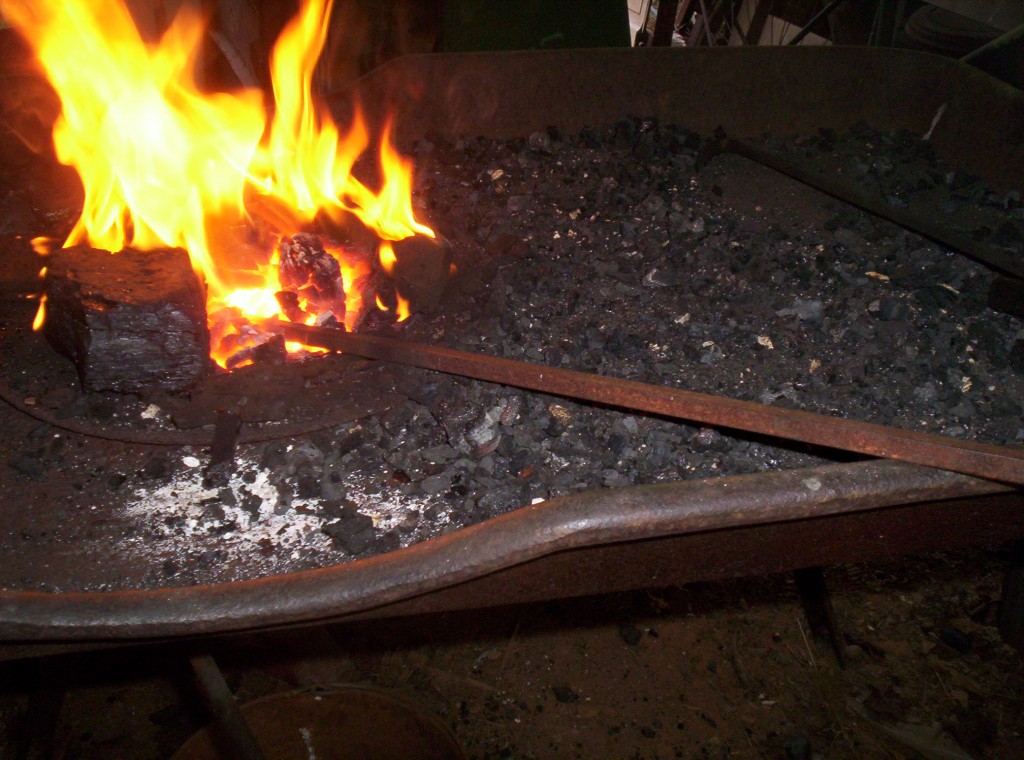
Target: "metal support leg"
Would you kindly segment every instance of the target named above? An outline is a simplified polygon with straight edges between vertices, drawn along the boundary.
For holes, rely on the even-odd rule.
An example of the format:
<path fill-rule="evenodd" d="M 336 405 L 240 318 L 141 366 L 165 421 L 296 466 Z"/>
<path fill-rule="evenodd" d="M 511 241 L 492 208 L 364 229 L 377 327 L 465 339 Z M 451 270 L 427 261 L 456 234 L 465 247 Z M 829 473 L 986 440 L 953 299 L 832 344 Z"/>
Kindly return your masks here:
<path fill-rule="evenodd" d="M 822 568 L 813 567 L 796 570 L 794 574 L 798 591 L 810 629 L 815 636 L 827 637 L 834 651 L 840 667 L 845 667 L 845 654 L 843 638 L 837 622 L 831 598 L 828 591 Z"/>
<path fill-rule="evenodd" d="M 189 659 L 208 709 L 219 724 L 225 757 L 229 757 L 233 760 L 263 760 L 264 756 L 249 726 L 246 722 L 220 670 L 211 655 L 201 655 Z"/>
<path fill-rule="evenodd" d="M 1017 541 L 1013 547 L 1011 554 L 1010 565 L 1005 576 L 999 615 L 999 629 L 1003 639 L 1019 650 L 1024 651 L 1024 541 Z"/>
<path fill-rule="evenodd" d="M 29 695 L 26 713 L 17 737 L 14 758 L 18 760 L 43 760 L 58 756 L 58 743 L 62 733 L 60 729 L 60 717 L 65 693 L 63 675 L 52 662 L 45 660 L 34 660 L 29 665 L 35 670 L 32 690 Z"/>
<path fill-rule="evenodd" d="M 654 29 L 652 42 L 653 46 L 670 46 L 674 29 L 678 4 L 678 0 L 664 0 L 659 4 Z"/>

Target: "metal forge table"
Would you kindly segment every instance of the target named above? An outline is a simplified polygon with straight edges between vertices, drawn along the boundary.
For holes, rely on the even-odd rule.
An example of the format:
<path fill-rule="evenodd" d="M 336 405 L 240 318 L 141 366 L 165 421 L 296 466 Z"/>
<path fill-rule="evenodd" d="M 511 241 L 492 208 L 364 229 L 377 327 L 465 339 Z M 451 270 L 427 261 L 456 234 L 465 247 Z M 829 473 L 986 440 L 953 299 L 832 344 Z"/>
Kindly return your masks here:
<path fill-rule="evenodd" d="M 76 648 L 211 635 L 331 621 L 370 619 L 567 597 L 893 557 L 912 552 L 1015 541 L 1022 537 L 1024 494 L 1005 485 L 908 464 L 873 460 L 812 469 L 596 492 L 545 502 L 407 548 L 340 566 L 208 587 L 156 588 L 127 592 L 46 594 L 10 588 L 0 592 L 0 658 L 28 656 Z M 924 135 L 940 107 L 946 107 L 931 139 L 944 157 L 1004 188 L 1024 177 L 1024 95 L 954 61 L 909 51 L 866 49 L 744 48 L 559 51 L 418 56 L 394 60 L 362 80 L 357 89 L 370 120 L 379 122 L 388 110 L 396 109 L 400 143 L 426 134 L 522 137 L 553 124 L 564 131 L 609 125 L 628 115 L 652 116 L 707 134 L 721 125 L 731 136 L 807 132 L 823 127 L 841 130 L 861 120 L 880 129 L 905 128 Z"/>

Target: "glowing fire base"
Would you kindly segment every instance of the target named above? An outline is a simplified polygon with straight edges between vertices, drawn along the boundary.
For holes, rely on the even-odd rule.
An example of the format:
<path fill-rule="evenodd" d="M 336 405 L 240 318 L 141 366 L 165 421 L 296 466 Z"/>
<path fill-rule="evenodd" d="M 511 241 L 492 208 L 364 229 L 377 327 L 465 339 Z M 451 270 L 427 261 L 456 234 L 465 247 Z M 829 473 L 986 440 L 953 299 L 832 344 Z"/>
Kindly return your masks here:
<path fill-rule="evenodd" d="M 82 246 L 58 250 L 51 256 L 45 279 L 45 309 L 44 334 L 54 348 L 74 363 L 84 387 L 90 390 L 136 393 L 155 390 L 182 391 L 195 385 L 213 368 L 210 352 L 229 370 L 251 363 L 286 361 L 288 352 L 301 348 L 301 344 L 289 344 L 262 325 L 270 318 L 286 318 L 294 322 L 356 330 L 370 311 L 381 309 L 400 321 L 411 313 L 435 311 L 454 271 L 449 243 L 442 237 L 415 236 L 387 245 L 388 256 L 378 263 L 376 256 L 349 257 L 343 265 L 336 257 L 341 249 L 324 245 L 316 234 L 302 233 L 280 239 L 276 276 L 278 290 L 270 292 L 270 311 L 254 321 L 244 310 L 226 307 L 208 313 L 207 289 L 186 251 L 174 249 L 141 252 L 131 249 L 116 253 Z M 361 259 L 363 270 L 351 265 Z"/>

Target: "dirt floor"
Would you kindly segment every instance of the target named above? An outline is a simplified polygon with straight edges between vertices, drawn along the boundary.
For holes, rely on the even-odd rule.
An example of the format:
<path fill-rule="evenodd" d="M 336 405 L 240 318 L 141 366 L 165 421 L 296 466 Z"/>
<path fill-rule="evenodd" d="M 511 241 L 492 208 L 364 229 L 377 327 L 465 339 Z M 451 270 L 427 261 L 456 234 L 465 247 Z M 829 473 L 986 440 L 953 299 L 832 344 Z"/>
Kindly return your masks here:
<path fill-rule="evenodd" d="M 811 637 L 791 576 L 774 576 L 483 611 L 252 636 L 214 643 L 211 648 L 239 702 L 318 685 L 331 689 L 340 684 L 372 686 L 409 699 L 450 727 L 468 758 L 1009 758 L 1024 756 L 1024 690 L 1020 654 L 1001 641 L 995 624 L 1007 551 L 975 550 L 911 558 L 895 565 L 850 566 L 828 569 L 826 576 L 846 643 L 847 666 L 842 670 L 827 642 Z M 12 758 L 33 727 L 55 739 L 52 758 L 168 758 L 207 721 L 183 649 L 162 647 L 76 655 L 39 663 L 14 662 L 0 667 L 0 758 Z M 28 707 L 32 685 L 60 684 L 67 686 L 55 733 L 43 699 Z"/>

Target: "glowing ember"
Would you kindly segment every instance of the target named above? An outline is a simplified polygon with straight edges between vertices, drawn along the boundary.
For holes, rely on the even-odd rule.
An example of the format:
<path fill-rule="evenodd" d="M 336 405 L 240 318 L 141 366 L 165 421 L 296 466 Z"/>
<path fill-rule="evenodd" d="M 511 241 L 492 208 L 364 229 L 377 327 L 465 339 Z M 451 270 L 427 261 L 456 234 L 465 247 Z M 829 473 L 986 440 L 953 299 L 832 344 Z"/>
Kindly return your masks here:
<path fill-rule="evenodd" d="M 322 213 L 330 217 L 353 214 L 384 241 L 397 241 L 418 233 L 433 238 L 436 233 L 416 219 L 411 202 L 413 166 L 392 147 L 390 122 L 384 129 L 379 148 L 380 184 L 374 190 L 350 174 L 353 166 L 369 145 L 369 133 L 358 111 L 344 134 L 313 95 L 313 74 L 326 40 L 333 0 L 303 0 L 299 12 L 280 35 L 270 59 L 275 110 L 270 120 L 259 90 L 205 93 L 196 85 L 196 62 L 204 31 L 203 20 L 186 3 L 158 42 L 144 41 L 122 0 L 0 0 L 4 17 L 30 41 L 45 72 L 60 97 L 62 109 L 53 131 L 57 158 L 77 169 L 86 191 L 82 214 L 64 245 L 84 244 L 116 252 L 128 246 L 143 250 L 166 247 L 185 247 L 210 286 L 208 303 L 215 358 L 223 364 L 226 350 L 248 345 L 237 325 L 249 318 L 283 316 L 279 291 L 296 284 L 279 282 L 278 262 L 272 259 L 276 242 L 267 243 L 264 262 L 256 270 L 236 271 L 224 265 L 210 241 L 210 229 L 253 221 L 273 238 L 298 232 Z M 334 317 L 352 327 L 363 309 L 361 288 L 371 269 L 366 257 L 328 246 L 325 251 L 336 260 L 343 291 L 337 300 L 345 309 Z M 315 320 L 320 306 L 297 292 L 298 308 L 307 323 Z M 45 318 L 41 302 L 37 325 Z"/>

